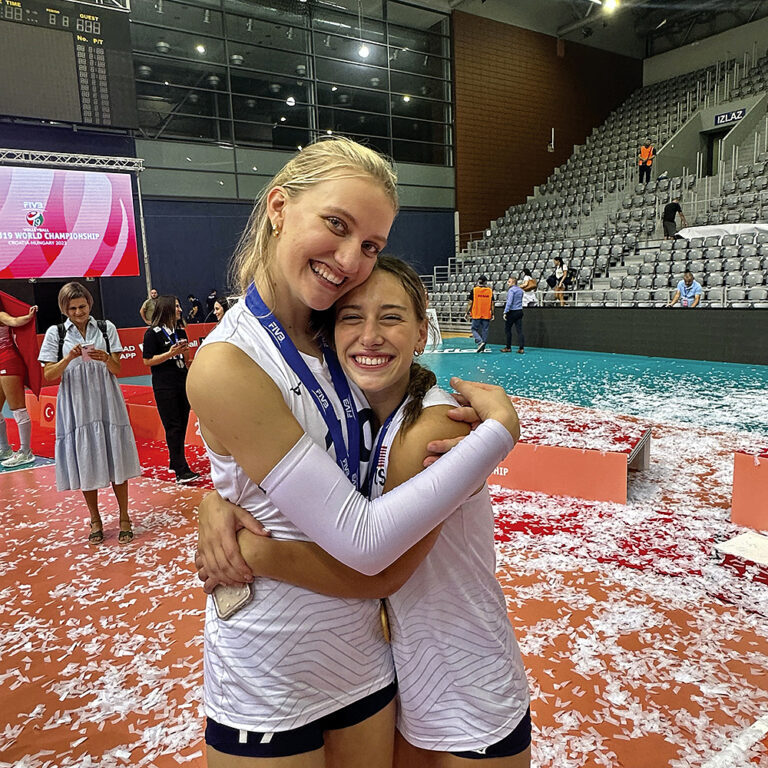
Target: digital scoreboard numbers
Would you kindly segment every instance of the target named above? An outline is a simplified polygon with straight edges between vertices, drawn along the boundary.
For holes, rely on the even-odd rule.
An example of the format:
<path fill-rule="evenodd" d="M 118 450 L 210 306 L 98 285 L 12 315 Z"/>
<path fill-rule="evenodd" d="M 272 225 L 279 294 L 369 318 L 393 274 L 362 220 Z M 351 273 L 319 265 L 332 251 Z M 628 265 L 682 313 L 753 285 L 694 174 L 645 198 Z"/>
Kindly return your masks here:
<path fill-rule="evenodd" d="M 0 65 L 5 76 L 0 80 L 0 114 L 85 124 L 131 128 L 138 126 L 131 52 L 130 27 L 127 13 L 65 0 L 0 0 Z"/>

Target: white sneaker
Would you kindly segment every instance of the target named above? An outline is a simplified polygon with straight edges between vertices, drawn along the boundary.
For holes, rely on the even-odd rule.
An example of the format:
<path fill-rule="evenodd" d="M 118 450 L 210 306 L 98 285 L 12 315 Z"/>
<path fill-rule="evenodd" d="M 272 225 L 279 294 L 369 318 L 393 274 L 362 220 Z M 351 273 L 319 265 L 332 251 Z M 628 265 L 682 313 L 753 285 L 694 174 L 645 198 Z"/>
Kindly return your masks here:
<path fill-rule="evenodd" d="M 11 457 L 0 462 L 1 465 L 6 468 L 13 468 L 29 464 L 34 463 L 35 457 L 31 451 L 21 451 L 13 453 Z"/>
<path fill-rule="evenodd" d="M 7 448 L 0 450 L 0 462 L 4 461 L 12 457 L 14 453 L 12 447 L 8 446 Z"/>

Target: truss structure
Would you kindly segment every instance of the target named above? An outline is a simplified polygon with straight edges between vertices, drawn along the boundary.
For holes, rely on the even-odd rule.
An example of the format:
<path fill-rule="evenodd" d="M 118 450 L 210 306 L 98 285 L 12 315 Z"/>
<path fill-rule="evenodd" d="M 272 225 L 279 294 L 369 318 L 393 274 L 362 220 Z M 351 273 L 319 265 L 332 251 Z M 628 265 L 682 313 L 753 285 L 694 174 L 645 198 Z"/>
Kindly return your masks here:
<path fill-rule="evenodd" d="M 74 154 L 42 151 L 37 151 L 0 148 L 0 163 L 46 166 L 57 166 L 90 170 L 140 172 L 144 170 L 144 161 L 140 158 Z"/>
<path fill-rule="evenodd" d="M 98 7 L 111 9 L 126 12 L 130 12 L 130 0 L 71 0 L 71 1 Z"/>

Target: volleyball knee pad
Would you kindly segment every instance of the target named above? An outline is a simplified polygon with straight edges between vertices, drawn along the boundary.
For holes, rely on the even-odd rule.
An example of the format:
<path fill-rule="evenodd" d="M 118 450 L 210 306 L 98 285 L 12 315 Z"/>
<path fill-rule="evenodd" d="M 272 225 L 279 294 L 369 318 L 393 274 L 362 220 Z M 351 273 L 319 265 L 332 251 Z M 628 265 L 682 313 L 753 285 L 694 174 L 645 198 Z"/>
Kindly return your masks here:
<path fill-rule="evenodd" d="M 305 433 L 260 484 L 271 501 L 311 539 L 341 562 L 366 575 L 376 574 L 388 566 L 445 519 L 486 481 L 488 476 L 514 446 L 514 440 L 506 428 L 497 421 L 487 420 L 432 465 L 398 487 L 371 501 L 355 489 L 330 455 Z"/>

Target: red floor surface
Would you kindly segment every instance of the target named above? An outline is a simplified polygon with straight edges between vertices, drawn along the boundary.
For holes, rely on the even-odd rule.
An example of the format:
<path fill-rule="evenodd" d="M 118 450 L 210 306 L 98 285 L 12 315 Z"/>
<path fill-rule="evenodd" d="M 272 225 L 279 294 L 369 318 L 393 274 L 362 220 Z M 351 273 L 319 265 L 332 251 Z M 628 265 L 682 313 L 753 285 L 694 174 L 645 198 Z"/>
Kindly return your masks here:
<path fill-rule="evenodd" d="M 733 451 L 751 448 L 751 436 L 710 432 L 692 441 L 690 429 L 654 424 L 650 469 L 632 476 L 626 506 L 492 488 L 497 519 L 498 573 L 528 669 L 534 722 L 533 765 L 539 768 L 751 768 L 768 765 L 768 587 L 737 576 L 712 558 L 712 541 L 740 532 L 728 519 Z M 117 544 L 116 506 L 110 492 L 102 491 L 106 543 L 96 550 L 87 545 L 87 514 L 80 494 L 52 491 L 54 467 L 0 474 L 0 589 L 3 611 L 0 627 L 0 682 L 4 696 L 0 720 L 0 765 L 18 768 L 92 768 L 96 766 L 203 766 L 201 691 L 202 595 L 190 567 L 195 541 L 194 509 L 203 491 L 144 478 L 131 483 L 131 509 L 137 537 L 129 546 Z"/>

